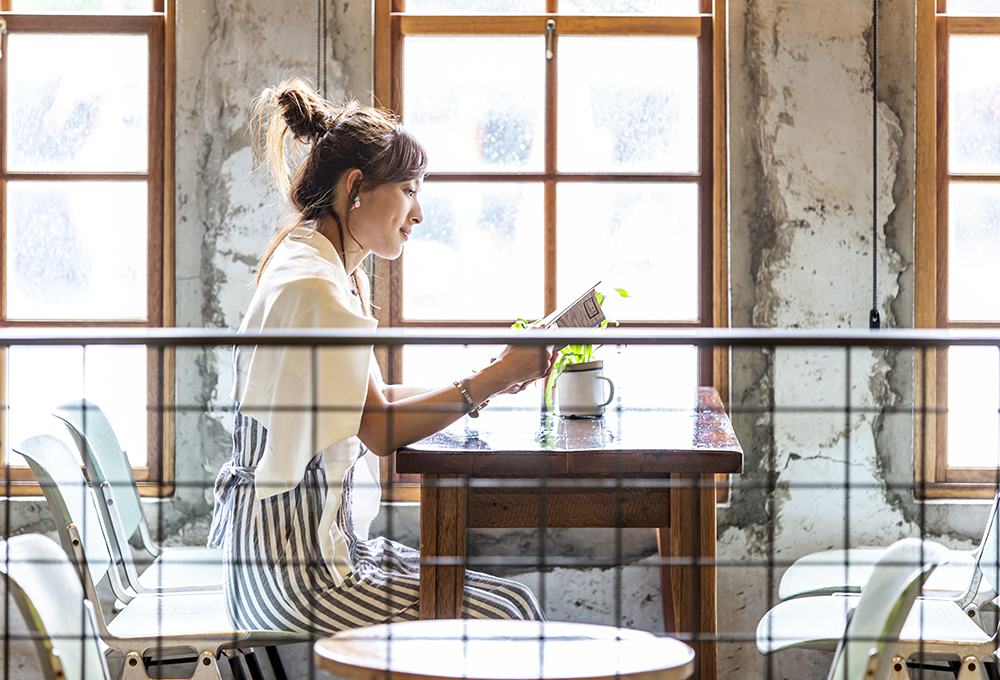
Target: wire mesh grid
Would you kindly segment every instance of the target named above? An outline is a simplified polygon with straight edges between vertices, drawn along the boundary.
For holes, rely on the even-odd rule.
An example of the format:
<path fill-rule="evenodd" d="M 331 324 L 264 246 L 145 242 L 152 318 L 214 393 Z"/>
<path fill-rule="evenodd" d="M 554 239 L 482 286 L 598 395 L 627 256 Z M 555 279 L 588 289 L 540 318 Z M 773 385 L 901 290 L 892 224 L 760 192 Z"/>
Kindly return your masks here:
<path fill-rule="evenodd" d="M 74 572 L 96 582 L 65 596 L 59 624 L 44 625 L 16 574 L 46 571 L 13 569 L 16 542 L 5 543 L 6 588 L 3 677 L 31 677 L 41 666 L 24 660 L 74 658 L 35 642 L 50 638 L 86 651 L 96 632 L 109 641 L 111 674 L 143 671 L 153 677 L 330 677 L 332 666 L 313 653 L 312 642 L 337 630 L 379 623 L 377 611 L 387 607 L 395 619 L 474 617 L 535 618 L 540 610 L 550 622 L 609 627 L 620 632 L 643 631 L 688 645 L 696 660 L 655 669 L 658 677 L 914 677 L 995 677 L 997 552 L 996 491 L 996 412 L 983 419 L 984 464 L 956 473 L 977 499 L 943 502 L 937 489 L 955 490 L 939 457 L 929 479 L 927 458 L 939 454 L 948 410 L 927 366 L 948 347 L 980 347 L 996 353 L 1000 335 L 974 332 L 902 331 L 548 331 L 544 334 L 412 329 L 406 331 L 283 333 L 246 337 L 223 331 L 8 331 L 1 337 L 4 348 L 139 346 L 172 353 L 177 383 L 208 354 L 227 355 L 233 346 L 302 347 L 314 361 L 323 350 L 351 346 L 499 347 L 506 344 L 602 343 L 616 352 L 691 347 L 724 357 L 723 391 L 701 389 L 670 361 L 627 376 L 613 373 L 619 395 L 599 418 L 565 418 L 546 411 L 537 396 L 519 403 L 498 397 L 475 419 L 457 412 L 455 424 L 396 453 L 393 471 L 351 463 L 352 494 L 399 498 L 419 490 L 419 502 L 382 502 L 375 517 L 345 513 L 352 501 L 328 477 L 345 472 L 315 459 L 306 469 L 307 501 L 272 521 L 271 530 L 318 526 L 327 507 L 343 510 L 328 545 L 291 549 L 288 544 L 231 541 L 206 549 L 215 504 L 231 489 L 254 492 L 254 465 L 240 465 L 219 485 L 216 478 L 240 436 L 261 446 L 267 433 L 239 415 L 223 390 L 189 399 L 185 389 L 145 410 L 170 425 L 153 431 L 172 438 L 173 457 L 157 458 L 173 474 L 153 476 L 173 492 L 140 504 L 131 466 L 115 471 L 97 461 L 101 426 L 118 429 L 94 401 L 64 403 L 31 445 L 9 439 L 21 410 L 12 396 L 6 405 L 5 450 L 25 454 L 47 502 L 16 494 L 15 457 L 8 458 L 4 538 L 47 533 Z M 379 595 L 346 618 L 313 595 L 352 585 L 360 564 L 402 575 L 380 584 Z M 250 620 L 267 587 L 295 596 L 306 621 Z M 313 387 L 282 408 L 316 417 L 348 407 L 321 403 Z M 536 640 L 576 640 L 578 650 L 601 648 L 592 630 L 558 634 L 537 630 Z M 592 677 L 585 669 L 547 666 L 542 646 L 536 677 Z M 477 677 L 470 669 L 447 671 L 429 636 L 427 648 L 441 677 Z M 509 658 L 489 662 L 485 677 L 518 677 Z M 996 398 L 997 377 L 986 374 L 986 392 Z M 412 654 L 394 654 L 389 633 L 385 654 L 402 662 Z M 640 671 L 622 664 L 611 675 L 628 677 Z M 93 625 L 83 595 L 97 603 Z"/>

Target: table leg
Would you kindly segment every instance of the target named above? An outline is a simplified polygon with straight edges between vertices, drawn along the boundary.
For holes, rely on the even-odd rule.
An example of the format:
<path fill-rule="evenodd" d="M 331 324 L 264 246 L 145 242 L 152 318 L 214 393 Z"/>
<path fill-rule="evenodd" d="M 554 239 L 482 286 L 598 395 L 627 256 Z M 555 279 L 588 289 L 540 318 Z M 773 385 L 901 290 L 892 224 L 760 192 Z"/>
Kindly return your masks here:
<path fill-rule="evenodd" d="M 467 480 L 463 477 L 425 474 L 421 476 L 420 546 L 421 560 L 420 583 L 420 619 L 461 618 L 465 578 L 467 511 Z"/>
<path fill-rule="evenodd" d="M 670 527 L 666 526 L 657 529 L 657 536 L 658 554 L 660 562 L 661 599 L 663 612 L 664 632 L 672 635 L 677 629 L 677 613 L 674 605 L 670 558 L 671 554 L 671 546 Z"/>
<path fill-rule="evenodd" d="M 674 483 L 671 488 L 671 555 L 676 562 L 671 567 L 670 579 L 672 588 L 677 632 L 695 635 L 692 644 L 696 651 L 696 677 L 702 680 L 715 680 L 717 673 L 717 647 L 716 642 L 717 622 L 716 579 L 716 492 L 714 475 L 679 474 L 670 476 Z"/>

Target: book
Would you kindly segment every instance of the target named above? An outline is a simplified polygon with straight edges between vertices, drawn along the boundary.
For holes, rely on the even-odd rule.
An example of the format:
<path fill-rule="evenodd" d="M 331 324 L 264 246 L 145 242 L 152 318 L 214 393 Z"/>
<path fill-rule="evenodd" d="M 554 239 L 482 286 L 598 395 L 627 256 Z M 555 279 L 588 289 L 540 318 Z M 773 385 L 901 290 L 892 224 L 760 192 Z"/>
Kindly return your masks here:
<path fill-rule="evenodd" d="M 532 325 L 544 325 L 548 327 L 577 327 L 581 328 L 590 327 L 598 327 L 606 319 L 597 296 L 596 289 L 600 282 L 599 280 L 584 293 L 568 305 L 555 311 Z"/>

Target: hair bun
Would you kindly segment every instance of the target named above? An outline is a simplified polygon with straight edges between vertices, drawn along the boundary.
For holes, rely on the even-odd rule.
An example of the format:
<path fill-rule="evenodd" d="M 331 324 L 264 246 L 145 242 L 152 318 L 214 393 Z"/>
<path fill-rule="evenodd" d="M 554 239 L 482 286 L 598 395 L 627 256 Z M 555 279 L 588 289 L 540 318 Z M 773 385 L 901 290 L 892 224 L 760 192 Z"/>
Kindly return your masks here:
<path fill-rule="evenodd" d="M 322 136 L 329 128 L 330 117 L 325 102 L 310 91 L 298 86 L 294 85 L 283 89 L 277 95 L 278 108 L 288 128 L 297 139 L 312 141 Z"/>

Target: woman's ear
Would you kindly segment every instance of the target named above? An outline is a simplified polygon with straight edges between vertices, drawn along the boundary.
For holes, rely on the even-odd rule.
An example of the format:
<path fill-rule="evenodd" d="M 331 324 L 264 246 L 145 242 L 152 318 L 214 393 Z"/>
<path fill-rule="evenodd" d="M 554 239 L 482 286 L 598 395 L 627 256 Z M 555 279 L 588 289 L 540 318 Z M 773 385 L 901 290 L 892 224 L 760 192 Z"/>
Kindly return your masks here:
<path fill-rule="evenodd" d="M 348 195 L 354 194 L 360 189 L 360 185 L 363 178 L 363 174 L 360 169 L 355 168 L 349 171 L 347 175 L 347 181 Z"/>

